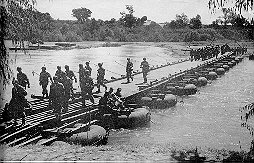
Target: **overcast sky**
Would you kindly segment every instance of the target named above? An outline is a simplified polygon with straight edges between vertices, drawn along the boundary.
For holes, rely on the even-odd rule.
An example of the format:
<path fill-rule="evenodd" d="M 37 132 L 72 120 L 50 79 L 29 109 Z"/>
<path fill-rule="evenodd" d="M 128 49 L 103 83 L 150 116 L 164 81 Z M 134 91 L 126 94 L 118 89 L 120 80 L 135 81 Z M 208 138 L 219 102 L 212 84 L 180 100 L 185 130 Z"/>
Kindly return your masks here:
<path fill-rule="evenodd" d="M 72 15 L 72 9 L 81 7 L 86 8 L 91 10 L 92 12 L 91 18 L 106 20 L 110 20 L 111 18 L 120 19 L 120 12 L 128 10 L 125 9 L 125 5 L 132 5 L 134 9 L 134 16 L 138 17 L 147 16 L 148 20 L 154 21 L 158 23 L 169 22 L 174 19 L 176 14 L 184 13 L 190 18 L 194 17 L 198 14 L 201 15 L 201 20 L 203 24 L 209 24 L 218 17 L 222 13 L 218 12 L 216 14 L 212 14 L 208 7 L 208 0 L 37 0 L 37 4 L 35 7 L 41 12 L 48 12 L 54 19 L 67 20 L 76 20 Z"/>

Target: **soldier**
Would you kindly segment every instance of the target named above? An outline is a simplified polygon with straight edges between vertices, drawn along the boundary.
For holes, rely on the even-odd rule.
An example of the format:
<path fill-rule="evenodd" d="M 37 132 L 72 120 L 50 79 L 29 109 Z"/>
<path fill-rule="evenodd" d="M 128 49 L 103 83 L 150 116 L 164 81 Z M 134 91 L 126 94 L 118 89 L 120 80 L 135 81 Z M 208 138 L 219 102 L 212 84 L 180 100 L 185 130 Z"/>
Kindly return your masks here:
<path fill-rule="evenodd" d="M 106 91 L 107 89 L 107 88 L 105 84 L 104 83 L 105 70 L 102 66 L 102 63 L 98 63 L 99 70 L 98 68 L 97 73 L 97 89 L 98 87 L 97 93 L 101 92 L 100 91 L 100 85 L 102 85 L 105 89 Z"/>
<path fill-rule="evenodd" d="M 85 100 L 87 96 L 88 96 L 88 97 L 93 104 L 94 104 L 94 99 L 92 93 L 92 91 L 94 87 L 93 79 L 89 76 L 89 71 L 87 70 L 85 70 L 84 77 L 81 81 L 80 85 L 81 89 L 81 93 L 83 105 L 85 108 L 86 104 L 85 106 Z"/>
<path fill-rule="evenodd" d="M 25 108 L 30 106 L 28 104 L 28 103 L 25 97 L 27 94 L 26 90 L 21 86 L 19 85 L 17 80 L 13 80 L 12 97 L 11 101 L 9 106 L 10 112 L 14 120 L 14 125 L 17 125 L 17 119 L 21 117 L 22 119 L 22 125 L 25 125 L 25 116 L 26 118 L 25 112 Z"/>
<path fill-rule="evenodd" d="M 54 76 L 53 78 L 53 82 L 50 87 L 49 101 L 49 105 L 53 108 L 53 113 L 55 114 L 57 121 L 61 121 L 61 117 L 62 107 L 64 96 L 64 88 L 63 84 L 59 83 L 59 81 L 58 77 Z"/>
<path fill-rule="evenodd" d="M 47 79 L 51 79 L 50 80 L 53 84 L 53 81 L 50 74 L 46 71 L 46 67 L 43 67 L 41 68 L 42 70 L 39 77 L 39 85 L 43 86 L 42 87 L 42 92 L 43 98 L 45 94 L 45 97 L 48 97 L 48 93 L 47 88 L 49 80 Z"/>
<path fill-rule="evenodd" d="M 64 91 L 63 106 L 63 112 L 67 112 L 68 110 L 68 106 L 69 100 L 71 96 L 72 82 L 72 81 L 69 77 L 65 76 L 63 79 L 63 83 L 62 83 L 64 87 Z"/>
<path fill-rule="evenodd" d="M 63 83 L 64 81 L 65 75 L 66 77 L 65 71 L 64 73 L 61 69 L 61 66 L 57 66 L 57 70 L 55 74 L 55 75 L 58 79 L 59 84 L 60 83 Z"/>
<path fill-rule="evenodd" d="M 133 69 L 133 64 L 130 60 L 130 58 L 127 58 L 126 72 L 127 73 L 126 77 L 127 75 L 127 83 L 130 83 L 130 77 L 132 80 L 133 81 L 132 73 Z"/>
<path fill-rule="evenodd" d="M 17 77 L 18 84 L 26 89 L 26 84 L 29 89 L 30 87 L 29 79 L 28 79 L 26 74 L 22 72 L 22 68 L 21 67 L 17 67 L 17 72 L 18 70 Z"/>
<path fill-rule="evenodd" d="M 73 96 L 74 94 L 73 85 L 73 81 L 74 79 L 76 84 L 77 83 L 77 79 L 73 71 L 69 69 L 69 66 L 67 65 L 65 65 L 65 71 L 66 75 L 70 80 L 71 84 L 70 82 L 70 92 Z"/>
<path fill-rule="evenodd" d="M 89 62 L 86 62 L 85 70 L 88 70 L 89 72 L 89 76 L 91 76 L 92 69 L 89 64 Z"/>
<path fill-rule="evenodd" d="M 144 83 L 147 83 L 147 75 L 149 71 L 149 65 L 147 61 L 146 62 L 146 58 L 143 58 L 143 61 L 141 63 L 140 68 L 142 68 L 143 77 L 144 79 Z"/>
<path fill-rule="evenodd" d="M 84 74 L 85 70 L 83 66 L 83 64 L 79 64 L 79 83 L 80 81 L 80 84 L 83 79 L 85 75 Z"/>

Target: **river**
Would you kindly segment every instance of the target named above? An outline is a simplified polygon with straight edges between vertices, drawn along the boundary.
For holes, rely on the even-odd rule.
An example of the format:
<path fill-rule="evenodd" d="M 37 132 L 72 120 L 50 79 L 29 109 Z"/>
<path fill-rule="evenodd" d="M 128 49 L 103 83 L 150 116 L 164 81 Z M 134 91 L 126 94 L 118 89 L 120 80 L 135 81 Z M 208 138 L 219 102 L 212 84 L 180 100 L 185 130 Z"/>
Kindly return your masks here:
<path fill-rule="evenodd" d="M 249 103 L 254 101 L 254 62 L 247 59 L 244 60 L 224 75 L 206 86 L 199 89 L 198 93 L 192 96 L 184 97 L 183 103 L 179 103 L 174 107 L 162 110 L 151 110 L 152 116 L 152 121 L 149 127 L 138 128 L 133 130 L 123 130 L 111 131 L 109 139 L 109 144 L 125 143 L 128 144 L 136 144 L 150 142 L 161 144 L 170 143 L 175 143 L 182 146 L 201 147 L 207 147 L 220 149 L 224 148 L 228 149 L 237 150 L 241 149 L 248 150 L 251 140 L 251 136 L 246 128 L 241 127 L 241 124 L 239 108 Z M 28 94 L 41 94 L 41 89 L 38 83 L 38 75 L 42 66 L 46 66 L 48 71 L 53 75 L 56 70 L 56 66 L 60 65 L 64 71 L 64 65 L 68 64 L 71 70 L 74 70 L 77 77 L 78 64 L 89 61 L 93 70 L 92 77 L 96 78 L 96 63 L 103 62 L 104 69 L 112 71 L 106 71 L 106 80 L 113 76 L 118 77 L 125 72 L 126 58 L 130 57 L 134 64 L 134 70 L 138 70 L 143 57 L 148 58 L 148 62 L 152 65 L 176 61 L 188 57 L 188 53 L 181 52 L 181 55 L 176 55 L 173 51 L 168 48 L 149 46 L 138 46 L 133 44 L 116 47 L 103 47 L 84 49 L 63 50 L 31 51 L 26 55 L 22 52 L 10 53 L 11 65 L 14 69 L 18 66 L 22 67 L 23 72 L 27 74 L 32 87 L 28 90 Z M 7 87 L 3 97 L 5 102 L 9 100 L 11 87 Z M 78 88 L 78 84 L 75 83 L 73 87 Z M 183 45 L 178 48 L 186 48 Z M 32 71 L 36 72 L 33 76 Z"/>

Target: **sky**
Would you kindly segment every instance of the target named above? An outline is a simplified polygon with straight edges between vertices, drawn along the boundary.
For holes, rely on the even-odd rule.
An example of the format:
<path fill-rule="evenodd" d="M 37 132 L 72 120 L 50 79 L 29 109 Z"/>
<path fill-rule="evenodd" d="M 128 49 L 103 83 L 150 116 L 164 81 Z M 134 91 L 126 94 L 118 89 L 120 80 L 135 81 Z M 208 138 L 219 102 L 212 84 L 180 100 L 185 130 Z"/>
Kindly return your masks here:
<path fill-rule="evenodd" d="M 127 11 L 124 5 L 132 5 L 135 11 L 133 15 L 140 18 L 143 16 L 147 16 L 148 20 L 151 20 L 157 23 L 171 22 L 170 21 L 175 19 L 176 14 L 185 13 L 189 19 L 194 17 L 198 14 L 201 15 L 201 20 L 203 24 L 211 24 L 217 17 L 221 15 L 221 12 L 217 11 L 215 14 L 210 12 L 212 11 L 208 9 L 208 0 L 37 0 L 37 5 L 36 3 L 35 8 L 42 12 L 48 12 L 54 19 L 67 20 L 76 20 L 76 18 L 72 16 L 72 9 L 84 7 L 92 11 L 91 18 L 106 20 L 109 20 L 114 17 L 117 21 L 121 17 L 120 12 Z"/>

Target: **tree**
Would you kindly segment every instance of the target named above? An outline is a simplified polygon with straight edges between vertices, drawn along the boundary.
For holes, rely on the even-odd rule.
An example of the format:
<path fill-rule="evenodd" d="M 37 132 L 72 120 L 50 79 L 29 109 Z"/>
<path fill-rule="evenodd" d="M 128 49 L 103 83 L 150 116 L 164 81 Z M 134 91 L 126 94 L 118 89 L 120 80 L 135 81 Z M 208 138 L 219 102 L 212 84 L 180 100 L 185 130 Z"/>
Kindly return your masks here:
<path fill-rule="evenodd" d="M 72 16 L 76 17 L 79 22 L 82 23 L 83 23 L 88 20 L 92 13 L 89 9 L 81 7 L 82 8 L 74 9 L 72 11 Z"/>
<path fill-rule="evenodd" d="M 136 22 L 137 18 L 133 16 L 134 11 L 135 12 L 132 5 L 126 5 L 126 8 L 128 11 L 127 15 L 125 12 L 120 12 L 120 13 L 122 16 L 120 20 L 123 21 L 124 25 L 125 26 L 129 28 L 133 28 L 136 24 Z"/>
<path fill-rule="evenodd" d="M 178 27 L 182 28 L 187 26 L 189 22 L 187 15 L 186 15 L 183 13 L 180 15 L 177 14 L 175 20 L 176 23 Z"/>
<path fill-rule="evenodd" d="M 198 14 L 195 18 L 191 18 L 190 21 L 190 27 L 196 29 L 198 29 L 202 27 L 201 18 L 200 14 L 199 16 Z"/>

